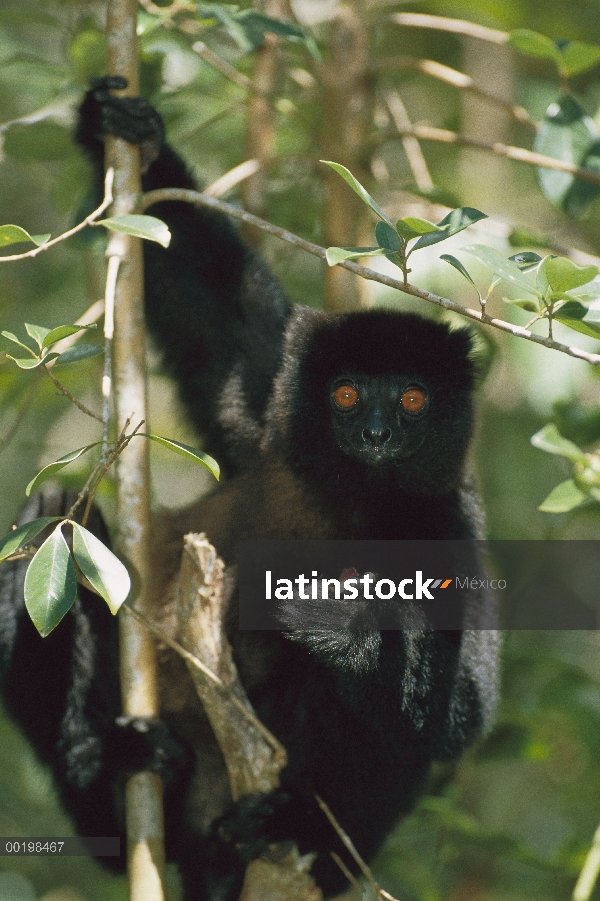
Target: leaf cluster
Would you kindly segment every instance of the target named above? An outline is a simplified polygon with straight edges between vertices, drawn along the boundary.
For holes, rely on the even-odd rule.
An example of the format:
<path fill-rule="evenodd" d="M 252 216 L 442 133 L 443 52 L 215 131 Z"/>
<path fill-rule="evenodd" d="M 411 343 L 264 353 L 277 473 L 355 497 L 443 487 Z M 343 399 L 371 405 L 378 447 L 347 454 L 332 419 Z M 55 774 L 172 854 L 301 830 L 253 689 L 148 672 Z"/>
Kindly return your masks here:
<path fill-rule="evenodd" d="M 105 545 L 83 526 L 69 519 L 64 519 L 59 522 L 37 551 L 27 570 L 24 585 L 25 605 L 34 624 L 42 637 L 46 637 L 58 624 L 76 600 L 78 574 L 98 594 L 106 601 L 112 613 L 116 614 L 128 595 L 131 587 L 130 577 L 125 567 Z M 57 517 L 44 517 L 28 523 L 12 532 L 0 541 L 0 562 L 25 547 L 46 528 L 61 518 Z M 72 528 L 72 549 L 68 545 L 62 530 L 66 524 Z"/>
<path fill-rule="evenodd" d="M 268 34 L 273 34 L 286 40 L 303 43 L 315 59 L 319 59 L 319 55 L 314 39 L 304 33 L 302 28 L 291 22 L 271 17 L 260 11 L 252 8 L 240 9 L 239 5 L 235 4 L 206 3 L 200 2 L 197 7 L 201 22 L 206 27 L 222 27 L 234 41 L 242 53 L 248 53 L 263 45 Z"/>
<path fill-rule="evenodd" d="M 572 476 L 555 487 L 539 508 L 541 511 L 555 513 L 568 512 L 591 501 L 600 502 L 600 455 L 585 453 L 573 442 L 563 437 L 558 430 L 555 424 L 551 423 L 532 436 L 531 443 L 536 447 L 549 453 L 564 457 L 572 463 Z"/>
<path fill-rule="evenodd" d="M 520 308 L 535 315 L 529 324 L 542 319 L 558 321 L 574 330 L 594 338 L 600 337 L 600 282 L 597 266 L 581 267 L 566 258 L 550 254 L 543 257 L 533 252 L 523 252 L 507 258 L 499 251 L 489 246 L 475 244 L 466 246 L 462 250 L 477 258 L 492 270 L 494 278 L 489 287 L 488 296 L 501 282 L 517 290 L 520 296 L 515 298 L 504 295 L 503 300 L 507 303 Z M 456 269 L 475 287 L 475 282 L 465 266 L 453 255 L 445 255 L 441 257 Z"/>
<path fill-rule="evenodd" d="M 469 207 L 462 207 L 453 210 L 437 224 L 418 217 L 404 217 L 397 221 L 395 226 L 363 186 L 346 167 L 336 162 L 322 161 L 340 175 L 360 198 L 382 220 L 376 225 L 375 234 L 377 245 L 369 247 L 328 247 L 326 253 L 328 265 L 333 266 L 343 261 L 365 257 L 384 256 L 403 270 L 406 280 L 409 270 L 407 266 L 408 257 L 415 251 L 439 243 L 464 230 L 474 223 L 486 218 L 486 214 Z M 415 239 L 415 243 L 408 249 L 408 243 Z"/>
<path fill-rule="evenodd" d="M 96 329 L 96 323 L 85 325 L 62 325 L 52 329 L 29 323 L 25 323 L 25 328 L 28 334 L 34 341 L 37 347 L 33 348 L 29 345 L 22 342 L 11 332 L 3 330 L 0 334 L 27 352 L 29 357 L 16 357 L 10 354 L 6 354 L 7 359 L 11 360 L 21 369 L 31 370 L 52 362 L 56 365 L 62 365 L 81 361 L 103 353 L 103 347 L 96 344 L 78 344 L 59 354 L 50 349 L 60 341 L 83 330 Z"/>

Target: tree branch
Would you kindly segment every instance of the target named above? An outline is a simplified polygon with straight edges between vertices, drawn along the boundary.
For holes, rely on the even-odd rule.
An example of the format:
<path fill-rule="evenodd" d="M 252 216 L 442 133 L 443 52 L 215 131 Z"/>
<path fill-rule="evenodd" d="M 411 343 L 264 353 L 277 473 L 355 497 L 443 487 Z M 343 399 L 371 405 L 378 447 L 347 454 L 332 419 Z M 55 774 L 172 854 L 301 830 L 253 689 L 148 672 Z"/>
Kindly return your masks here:
<path fill-rule="evenodd" d="M 421 140 L 476 148 L 534 166 L 566 172 L 593 184 L 600 185 L 600 173 L 593 170 L 579 167 L 573 164 L 544 155 L 522 148 L 497 142 L 492 143 L 461 135 L 451 131 L 423 125 L 424 126 L 414 126 L 410 129 L 402 129 L 386 130 L 377 134 L 374 139 L 377 143 L 395 136 L 411 135 Z"/>
<path fill-rule="evenodd" d="M 563 344 L 542 336 L 537 335 L 522 327 L 497 318 L 492 318 L 479 311 L 466 307 L 447 298 L 423 290 L 350 261 L 337 264 L 365 279 L 371 280 L 424 300 L 478 322 L 571 356 L 595 365 L 600 364 L 600 354 L 589 353 L 579 348 Z M 140 208 L 145 209 L 154 204 L 168 200 L 189 202 L 208 207 L 263 229 L 271 234 L 324 260 L 326 256 L 325 248 L 305 240 L 284 229 L 267 222 L 232 205 L 192 190 L 180 189 L 161 189 L 144 194 Z"/>
<path fill-rule="evenodd" d="M 116 256 L 120 262 L 115 291 L 115 333 L 113 345 L 115 411 L 118 432 L 134 412 L 140 420 L 146 420 L 146 377 L 142 247 L 140 239 L 111 232 L 106 253 L 109 259 Z M 165 862 L 161 780 L 157 774 L 145 771 L 130 776 L 125 787 L 125 811 L 130 901 L 165 901 L 164 870 Z M 117 461 L 117 549 L 133 576 L 132 600 L 144 611 L 150 603 L 150 503 L 148 441 L 130 442 Z M 153 637 L 132 619 L 122 616 L 120 620 L 120 680 L 124 715 L 140 717 L 158 717 L 160 708 Z M 127 78 L 127 87 L 121 96 L 137 96 L 139 92 L 137 36 L 137 0 L 107 0 L 107 71 Z M 109 134 L 105 142 L 106 165 L 115 169 L 115 201 L 111 211 L 116 216 L 132 213 L 141 193 L 139 147 Z"/>
<path fill-rule="evenodd" d="M 82 222 L 55 238 L 48 241 L 42 245 L 24 253 L 7 256 L 0 256 L 0 262 L 14 261 L 34 257 L 58 243 L 66 240 L 89 225 L 93 225 L 113 201 L 112 191 L 114 176 L 114 170 L 110 168 L 106 171 L 104 191 L 104 198 L 100 206 L 83 220 Z"/>
<path fill-rule="evenodd" d="M 498 44 L 505 44 L 509 38 L 507 33 L 463 20 L 420 13 L 396 13 L 387 17 L 387 21 L 406 27 L 414 27 L 444 31 Z"/>
<path fill-rule="evenodd" d="M 529 128 L 536 129 L 536 123 L 530 118 L 528 111 L 519 105 L 514 105 L 500 97 L 478 86 L 471 77 L 459 71 L 433 60 L 403 56 L 384 59 L 377 67 L 379 71 L 391 71 L 401 69 L 408 69 L 420 72 L 459 89 L 465 90 L 501 107 L 519 122 Z"/>

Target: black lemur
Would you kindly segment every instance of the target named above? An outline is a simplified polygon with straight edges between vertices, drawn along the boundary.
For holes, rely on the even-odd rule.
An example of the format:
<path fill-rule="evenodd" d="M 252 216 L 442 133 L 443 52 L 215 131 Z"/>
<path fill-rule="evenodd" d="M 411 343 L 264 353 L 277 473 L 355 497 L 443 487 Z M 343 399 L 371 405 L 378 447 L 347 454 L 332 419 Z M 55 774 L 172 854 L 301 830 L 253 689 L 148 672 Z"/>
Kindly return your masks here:
<path fill-rule="evenodd" d="M 349 619 L 343 632 L 301 630 L 293 606 L 280 610 L 283 632 L 242 632 L 232 624 L 230 637 L 241 676 L 258 715 L 287 748 L 289 759 L 278 794 L 232 807 L 225 767 L 183 662 L 167 650 L 160 650 L 162 723 L 119 722 L 115 621 L 100 602 L 83 591 L 73 610 L 50 637 L 40 640 L 23 610 L 21 563 L 0 567 L 0 651 L 8 707 L 54 770 L 63 800 L 82 835 L 113 835 L 120 829 L 115 787 L 125 772 L 148 764 L 172 771 L 165 794 L 167 854 L 179 864 L 188 901 L 231 901 L 239 891 L 245 861 L 273 840 L 295 839 L 301 850 L 319 852 L 312 872 L 328 897 L 342 890 L 345 881 L 329 854 L 340 842 L 313 803 L 313 792 L 322 795 L 365 859 L 370 859 L 401 814 L 408 813 L 424 784 L 433 759 L 454 759 L 486 729 L 495 703 L 498 647 L 494 631 L 476 631 L 485 598 L 465 595 L 465 632 L 357 630 Z M 180 202 L 163 202 L 149 211 L 167 222 L 173 236 L 169 249 L 145 242 L 146 319 L 192 420 L 229 478 L 208 497 L 177 515 L 157 515 L 153 532 L 157 620 L 167 627 L 173 618 L 172 584 L 186 531 L 205 531 L 227 564 L 234 565 L 240 539 L 473 539 L 482 535 L 477 498 L 467 479 L 465 460 L 472 434 L 474 365 L 469 332 L 408 314 L 377 310 L 342 315 L 291 305 L 266 266 L 225 216 Z M 118 99 L 108 91 L 125 86 L 122 78 L 96 80 L 81 105 L 77 138 L 93 161 L 95 177 L 101 187 L 104 135 L 113 133 L 142 146 L 144 189 L 196 187 L 182 160 L 164 141 L 161 118 L 144 99 Z M 48 497 L 32 501 L 27 517 L 48 512 Z"/>

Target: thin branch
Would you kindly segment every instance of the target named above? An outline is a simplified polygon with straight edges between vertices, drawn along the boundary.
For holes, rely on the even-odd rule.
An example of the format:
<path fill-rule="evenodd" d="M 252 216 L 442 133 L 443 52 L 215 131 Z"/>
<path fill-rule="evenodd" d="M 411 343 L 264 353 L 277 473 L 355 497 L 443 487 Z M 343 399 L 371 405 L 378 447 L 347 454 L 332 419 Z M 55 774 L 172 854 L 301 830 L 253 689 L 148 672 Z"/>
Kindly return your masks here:
<path fill-rule="evenodd" d="M 332 851 L 330 851 L 330 856 L 342 872 L 349 883 L 358 891 L 361 889 L 360 882 L 349 869 L 339 855 Z"/>
<path fill-rule="evenodd" d="M 264 98 L 276 112 L 280 112 L 275 98 L 271 92 L 262 88 L 252 79 L 240 72 L 219 56 L 202 41 L 196 41 L 191 48 L 200 55 L 207 63 L 211 65 L 232 82 L 255 96 Z M 312 123 L 304 118 L 294 104 L 287 104 L 285 114 L 294 116 L 306 129 L 309 134 L 313 133 Z M 233 109 L 229 106 L 225 111 L 218 113 L 201 125 L 202 129 Z"/>
<path fill-rule="evenodd" d="M 600 364 L 600 354 L 589 353 L 579 348 L 563 344 L 535 334 L 520 326 L 495 318 L 484 315 L 479 311 L 466 307 L 447 298 L 423 290 L 350 261 L 337 264 L 362 277 L 419 298 L 448 310 L 459 314 L 479 323 L 483 323 L 517 337 L 525 339 L 595 365 Z M 160 189 L 144 194 L 140 208 L 145 209 L 154 204 L 168 200 L 182 201 L 209 207 L 237 219 L 262 229 L 273 235 L 322 259 L 326 259 L 325 248 L 305 240 L 284 229 L 267 222 L 232 205 L 192 190 L 180 189 Z"/>
<path fill-rule="evenodd" d="M 44 373 L 38 370 L 29 387 L 20 401 L 13 420 L 0 437 L 0 454 L 4 451 L 16 433 L 22 421 L 30 407 L 40 387 Z M 97 321 L 104 311 L 104 301 L 96 301 L 76 320 L 75 325 L 87 325 Z M 53 352 L 60 354 L 64 352 L 76 343 L 80 336 L 78 333 L 65 338 L 53 345 Z M 47 363 L 47 368 L 53 367 L 55 359 Z"/>
<path fill-rule="evenodd" d="M 522 148 L 497 142 L 492 143 L 461 135 L 451 131 L 423 125 L 414 127 L 410 129 L 387 130 L 376 135 L 375 139 L 378 143 L 396 135 L 412 135 L 420 140 L 477 148 L 507 158 L 539 167 L 566 172 L 595 185 L 600 185 L 600 173 L 593 170 L 579 167 L 573 164 Z"/>
<path fill-rule="evenodd" d="M 285 750 L 281 744 L 256 716 L 253 711 L 244 704 L 213 671 L 206 666 L 194 655 L 156 626 L 143 614 L 137 609 L 126 603 L 121 608 L 143 625 L 159 640 L 163 642 L 184 659 L 190 663 L 227 695 L 233 705 L 258 729 L 272 749 L 279 755 L 285 755 Z"/>
<path fill-rule="evenodd" d="M 434 188 L 434 184 L 428 169 L 426 161 L 417 138 L 409 134 L 404 134 L 402 138 L 403 147 L 417 186 L 421 191 L 428 192 Z M 384 98 L 393 121 L 398 131 L 412 131 L 412 125 L 402 99 L 397 91 L 389 89 L 384 89 Z"/>
<path fill-rule="evenodd" d="M 108 259 L 105 293 L 105 320 L 104 327 L 105 353 L 102 382 L 102 389 L 103 407 L 102 411 L 103 429 L 102 446 L 103 457 L 108 457 L 109 433 L 111 414 L 110 404 L 112 393 L 112 356 L 114 332 L 114 317 L 116 289 L 121 257 L 112 254 Z"/>
<path fill-rule="evenodd" d="M 131 422 L 131 416 L 126 422 L 116 447 L 106 456 L 102 455 L 100 462 L 102 468 L 98 471 L 97 475 L 90 488 L 85 510 L 82 519 L 82 525 L 85 525 L 90 514 L 95 495 L 100 483 L 109 469 L 128 445 L 130 441 L 138 432 L 141 427 L 145 424 L 145 420 L 141 420 L 129 436 L 125 435 L 126 430 Z"/>
<path fill-rule="evenodd" d="M 73 519 L 76 511 L 88 494 L 91 485 L 95 482 L 93 491 L 91 496 L 92 498 L 99 483 L 109 467 L 102 457 L 95 466 L 89 476 L 84 485 L 79 492 L 74 502 L 67 513 L 67 518 Z M 126 422 L 122 432 L 112 449 L 113 454 L 120 447 L 130 423 L 130 419 Z M 91 505 L 91 501 L 89 501 L 86 507 L 82 521 L 82 526 L 86 523 Z M 118 454 L 111 455 L 110 466 Z M 142 426 L 143 422 L 137 426 L 136 431 Z M 101 473 L 99 477 L 96 477 Z"/>
<path fill-rule="evenodd" d="M 383 60 L 378 66 L 379 71 L 386 71 L 400 69 L 408 69 L 420 72 L 459 89 L 465 90 L 501 107 L 520 123 L 532 129 L 538 128 L 525 108 L 519 105 L 515 105 L 504 99 L 478 86 L 471 77 L 459 71 L 433 60 L 403 56 Z"/>
<path fill-rule="evenodd" d="M 263 164 L 259 159 L 249 159 L 232 168 L 217 179 L 205 189 L 204 193 L 213 197 L 221 197 L 238 184 L 255 174 L 260 170 Z"/>
<path fill-rule="evenodd" d="M 319 806 L 338 835 L 346 848 L 356 863 L 367 880 L 376 897 L 380 898 L 382 892 L 370 869 L 357 850 L 354 844 L 346 832 L 342 828 L 326 803 L 320 796 L 315 794 L 315 798 Z M 388 899 L 393 897 L 386 893 Z"/>
<path fill-rule="evenodd" d="M 8 561 L 12 562 L 17 560 L 26 559 L 31 561 L 35 555 L 35 551 L 22 550 L 11 554 L 4 558 L 3 562 Z"/>
<path fill-rule="evenodd" d="M 58 380 L 47 366 L 43 364 L 43 369 L 55 386 L 59 394 L 66 397 L 82 412 L 88 416 L 93 418 L 102 423 L 102 417 L 92 411 L 70 393 L 68 389 Z"/>
<path fill-rule="evenodd" d="M 95 223 L 95 220 L 100 217 L 103 213 L 113 201 L 112 193 L 112 189 L 114 177 L 114 170 L 111 168 L 106 171 L 104 190 L 104 198 L 100 206 L 89 215 L 80 223 L 57 237 L 48 241 L 42 245 L 24 253 L 0 257 L 0 262 L 14 261 L 34 257 L 58 243 L 66 240 L 86 227 Z"/>
<path fill-rule="evenodd" d="M 463 20 L 426 14 L 414 13 L 396 13 L 387 17 L 387 21 L 403 26 L 431 29 L 458 34 L 497 44 L 505 44 L 509 38 L 507 33 Z"/>
<path fill-rule="evenodd" d="M 268 96 L 254 85 L 253 81 L 215 53 L 203 41 L 198 41 L 193 44 L 192 49 L 206 61 L 228 79 L 244 89 L 264 96 Z"/>
<path fill-rule="evenodd" d="M 574 889 L 572 897 L 573 901 L 589 901 L 596 884 L 600 870 L 600 827 L 598 827 L 594 835 L 592 843 Z"/>

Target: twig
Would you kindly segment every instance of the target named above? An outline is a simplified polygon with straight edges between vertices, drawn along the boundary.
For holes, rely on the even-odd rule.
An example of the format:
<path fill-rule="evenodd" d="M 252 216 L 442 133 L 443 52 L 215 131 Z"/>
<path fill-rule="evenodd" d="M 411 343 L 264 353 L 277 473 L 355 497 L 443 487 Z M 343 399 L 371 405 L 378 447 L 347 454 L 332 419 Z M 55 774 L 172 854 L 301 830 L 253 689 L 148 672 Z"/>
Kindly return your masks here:
<path fill-rule="evenodd" d="M 105 461 L 102 456 L 90 474 L 84 485 L 79 492 L 74 502 L 67 513 L 67 519 L 73 519 L 77 509 L 86 497 L 90 488 L 98 473 L 102 470 L 102 473 L 95 483 L 91 497 L 93 500 L 93 495 L 101 479 L 109 467 L 105 465 Z M 118 449 L 125 436 L 126 430 L 130 423 L 130 418 L 126 423 L 122 432 L 112 450 Z M 91 501 L 89 501 L 86 507 L 82 521 L 82 525 L 85 525 L 90 511 Z M 111 455 L 110 466 L 116 457 Z M 140 423 L 136 429 L 139 429 L 143 423 Z"/>
<path fill-rule="evenodd" d="M 132 417 L 128 417 L 121 434 L 116 444 L 106 457 L 103 454 L 95 470 L 96 475 L 89 489 L 89 493 L 84 514 L 82 518 L 82 525 L 85 525 L 89 516 L 95 495 L 100 483 L 110 468 L 127 446 L 132 438 L 136 435 L 141 427 L 145 424 L 145 420 L 141 420 L 130 435 L 124 435 L 131 421 Z"/>
<path fill-rule="evenodd" d="M 105 353 L 102 383 L 102 393 L 103 403 L 102 416 L 103 426 L 102 449 L 103 457 L 108 457 L 108 449 L 110 418 L 110 403 L 112 391 L 112 355 L 114 332 L 114 321 L 115 299 L 117 281 L 120 264 L 120 257 L 116 255 L 111 255 L 108 260 L 105 293 L 105 321 L 104 325 Z"/>
<path fill-rule="evenodd" d="M 11 554 L 4 558 L 3 562 L 8 561 L 16 561 L 22 559 L 32 560 L 35 555 L 35 551 L 20 550 L 22 551 Z"/>
<path fill-rule="evenodd" d="M 142 624 L 158 639 L 163 642 L 184 659 L 190 663 L 227 695 L 233 704 L 260 732 L 277 755 L 285 755 L 285 750 L 281 744 L 248 707 L 233 694 L 225 683 L 201 661 L 151 622 L 145 615 L 125 602 L 122 609 Z"/>
<path fill-rule="evenodd" d="M 80 411 L 102 423 L 102 417 L 92 411 L 70 393 L 66 387 L 54 376 L 49 367 L 43 364 L 43 369 L 55 386 L 59 394 L 68 398 Z"/>
<path fill-rule="evenodd" d="M 330 855 L 345 877 L 348 881 L 355 889 L 360 890 L 360 882 L 356 877 L 349 869 L 339 855 L 333 851 L 329 851 Z"/>
<path fill-rule="evenodd" d="M 591 847 L 588 853 L 575 887 L 572 896 L 573 901 L 589 901 L 597 881 L 600 870 L 600 828 L 599 826 L 594 835 Z"/>
<path fill-rule="evenodd" d="M 262 91 L 256 87 L 251 79 L 239 71 L 212 51 L 203 41 L 197 41 L 192 45 L 192 49 L 208 63 L 216 69 L 227 78 L 239 86 L 254 93 L 265 95 Z"/>
<path fill-rule="evenodd" d="M 417 139 L 410 134 L 403 134 L 402 142 L 409 165 L 418 188 L 425 192 L 431 191 L 434 187 L 423 153 Z M 412 125 L 403 102 L 398 92 L 390 89 L 384 89 L 384 98 L 394 124 L 399 131 L 412 131 Z"/>
<path fill-rule="evenodd" d="M 109 207 L 113 200 L 112 193 L 112 189 L 114 177 L 114 170 L 111 168 L 106 171 L 104 191 L 105 189 L 104 198 L 100 206 L 89 215 L 80 223 L 57 237 L 48 241 L 42 245 L 24 253 L 0 257 L 0 262 L 5 262 L 31 258 L 46 250 L 60 242 L 64 241 L 82 230 L 89 225 L 94 224 L 96 219 Z"/>
<path fill-rule="evenodd" d="M 507 33 L 463 20 L 426 14 L 414 13 L 397 13 L 390 16 L 386 19 L 394 24 L 409 27 L 415 27 L 438 30 L 446 32 L 459 34 L 498 44 L 505 44 L 509 38 Z"/>
<path fill-rule="evenodd" d="M 529 128 L 536 129 L 536 124 L 522 106 L 513 104 L 477 85 L 471 77 L 459 71 L 433 60 L 403 56 L 383 60 L 378 66 L 379 71 L 386 71 L 398 69 L 409 69 L 420 72 L 459 89 L 465 90 L 501 107 L 519 122 Z"/>
<path fill-rule="evenodd" d="M 419 298 L 477 322 L 486 324 L 517 337 L 525 339 L 595 365 L 600 364 L 600 354 L 589 353 L 579 348 L 563 344 L 532 333 L 525 328 L 497 318 L 484 317 L 480 311 L 468 308 L 447 298 L 423 290 L 350 261 L 337 264 L 362 277 Z M 142 200 L 142 209 L 146 209 L 153 204 L 169 200 L 189 202 L 209 207 L 260 228 L 275 236 L 324 260 L 326 256 L 325 249 L 279 227 L 267 222 L 232 205 L 192 190 L 180 189 L 161 189 L 146 193 Z"/>
<path fill-rule="evenodd" d="M 381 893 L 380 887 L 374 878 L 372 871 L 360 855 L 349 836 L 342 828 L 326 803 L 320 796 L 315 794 L 315 798 L 319 806 L 340 838 L 342 842 L 356 863 L 367 880 L 376 897 L 379 898 Z"/>
<path fill-rule="evenodd" d="M 205 189 L 204 193 L 209 196 L 216 197 L 221 197 L 238 184 L 258 172 L 263 164 L 257 159 L 249 159 L 229 170 L 217 179 Z"/>
<path fill-rule="evenodd" d="M 25 394 L 21 400 L 13 420 L 0 438 L 0 454 L 4 451 L 14 436 L 33 401 L 43 378 L 43 373 L 38 371 Z M 75 325 L 87 325 L 97 321 L 103 313 L 104 307 L 103 301 L 96 301 L 76 320 Z M 80 336 L 76 334 L 67 337 L 53 345 L 53 351 L 61 354 L 76 343 Z M 47 368 L 53 367 L 55 359 L 47 363 Z"/>
<path fill-rule="evenodd" d="M 378 133 L 375 137 L 376 142 L 380 143 L 396 135 L 411 135 L 421 140 L 475 148 L 514 160 L 538 167 L 566 172 L 595 185 L 600 185 L 600 173 L 586 168 L 582 168 L 571 163 L 560 160 L 519 147 L 504 144 L 500 142 L 488 142 L 458 134 L 448 130 L 423 125 L 405 129 L 387 130 Z"/>

